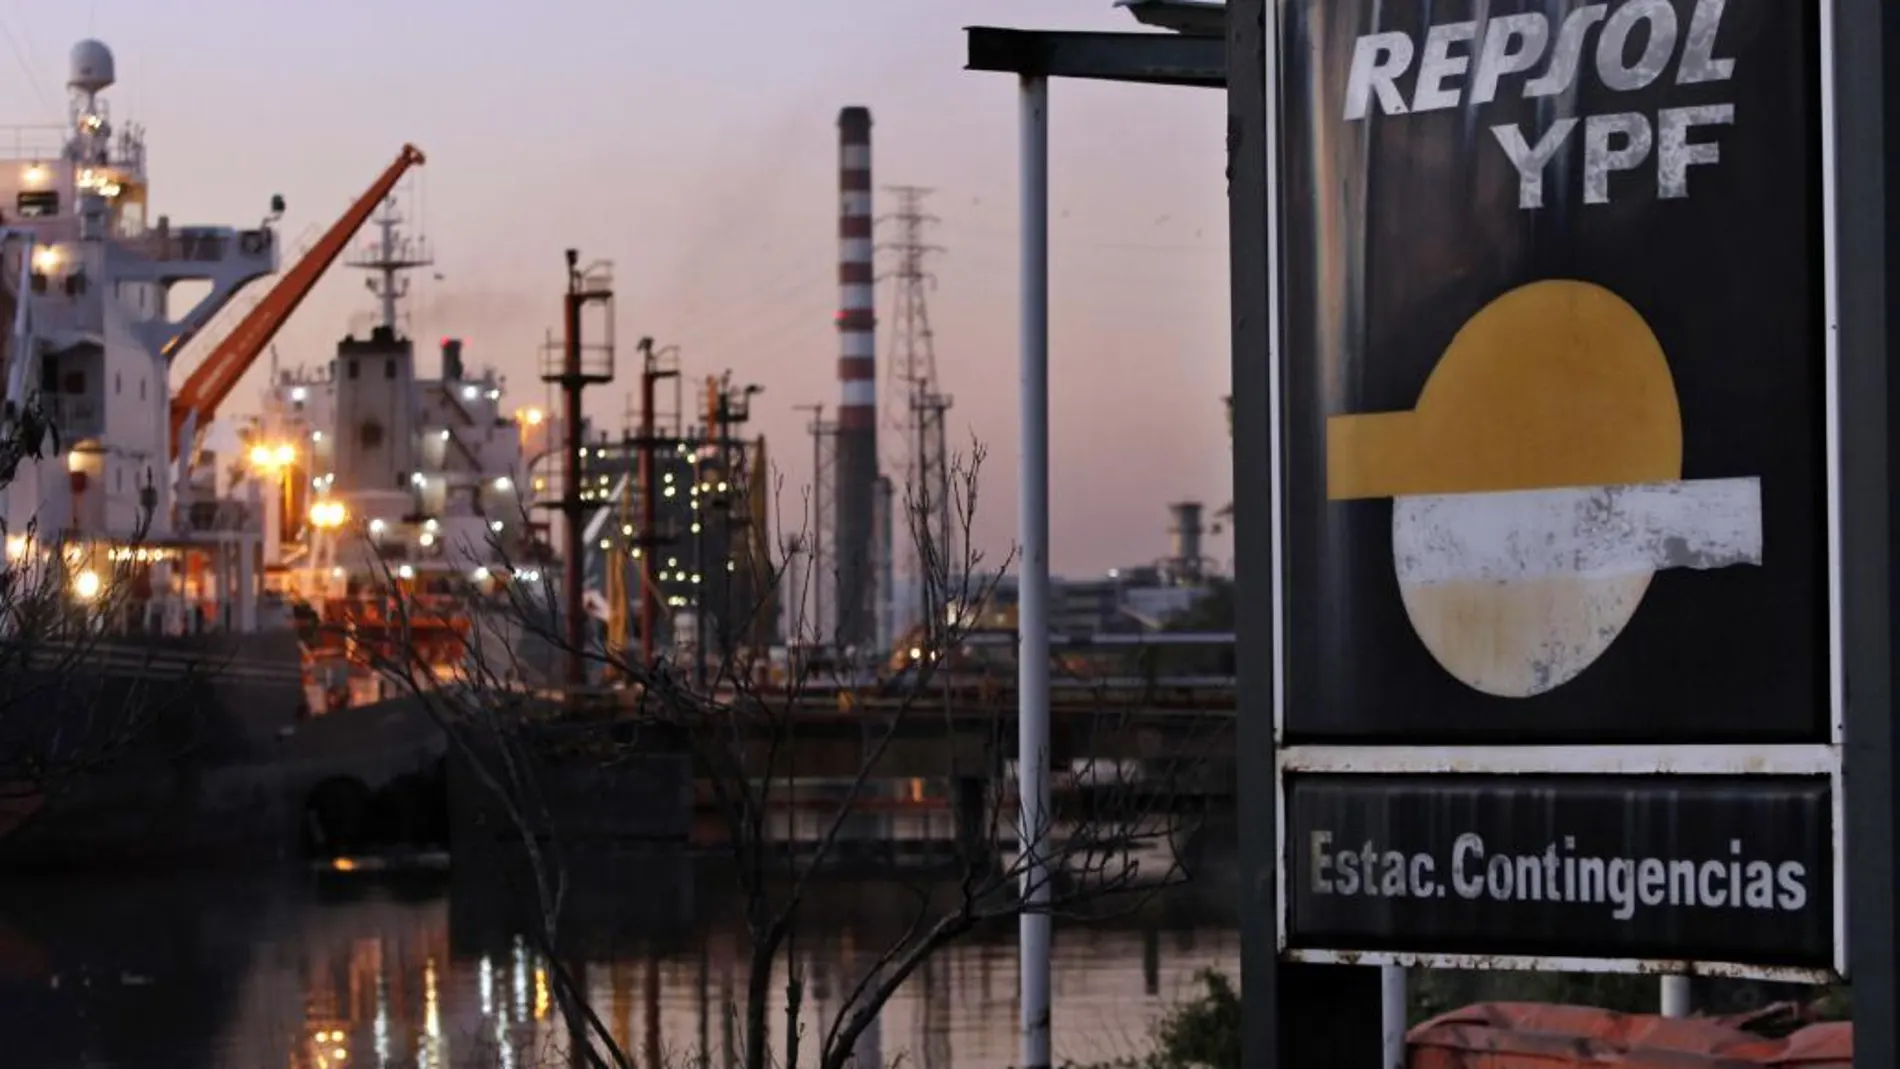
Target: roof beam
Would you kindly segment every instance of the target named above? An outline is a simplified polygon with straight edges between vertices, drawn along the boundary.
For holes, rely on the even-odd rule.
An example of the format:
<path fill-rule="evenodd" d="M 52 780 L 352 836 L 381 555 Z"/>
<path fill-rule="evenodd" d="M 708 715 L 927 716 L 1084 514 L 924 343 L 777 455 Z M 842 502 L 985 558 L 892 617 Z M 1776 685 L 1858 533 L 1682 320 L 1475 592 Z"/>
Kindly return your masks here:
<path fill-rule="evenodd" d="M 1226 82 L 1225 42 L 1223 37 L 1175 34 L 1026 30 L 987 27 L 967 27 L 968 57 L 965 69 L 1055 78 L 1070 78 L 1206 88 L 1225 88 Z"/>

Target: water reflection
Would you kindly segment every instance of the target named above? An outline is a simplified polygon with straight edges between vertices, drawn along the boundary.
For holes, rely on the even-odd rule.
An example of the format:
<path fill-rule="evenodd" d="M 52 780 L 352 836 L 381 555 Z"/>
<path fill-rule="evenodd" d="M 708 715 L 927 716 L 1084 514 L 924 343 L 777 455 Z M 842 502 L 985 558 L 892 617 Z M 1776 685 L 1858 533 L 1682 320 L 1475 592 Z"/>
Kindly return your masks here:
<path fill-rule="evenodd" d="M 529 1069 L 569 1064 L 567 1029 L 554 1003 L 547 965 L 519 936 L 510 896 L 461 880 L 413 882 L 349 876 L 33 884 L 0 891 L 0 1062 L 51 1069 L 346 1069 L 353 1066 Z M 608 1031 L 642 1065 L 698 1061 L 724 1069 L 738 1060 L 735 1006 L 745 987 L 744 939 L 730 877 L 692 866 L 647 862 L 626 878 L 578 894 L 567 929 L 588 951 L 579 978 Z M 1146 1024 L 1207 965 L 1234 970 L 1239 947 L 1219 894 L 1182 893 L 1116 925 L 1066 928 L 1057 937 L 1055 973 L 1058 1058 L 1084 1060 L 1131 1055 L 1147 1047 Z M 952 947 L 917 972 L 857 1047 L 862 1063 L 886 1064 L 900 1056 L 927 1069 L 1012 1064 L 1017 973 L 1010 927 Z M 913 900 L 895 885 L 859 880 L 823 888 L 793 948 L 808 985 L 803 1041 L 808 1057 L 863 966 L 885 946 Z M 783 1051 L 783 1011 L 772 1015 L 773 1043 Z"/>

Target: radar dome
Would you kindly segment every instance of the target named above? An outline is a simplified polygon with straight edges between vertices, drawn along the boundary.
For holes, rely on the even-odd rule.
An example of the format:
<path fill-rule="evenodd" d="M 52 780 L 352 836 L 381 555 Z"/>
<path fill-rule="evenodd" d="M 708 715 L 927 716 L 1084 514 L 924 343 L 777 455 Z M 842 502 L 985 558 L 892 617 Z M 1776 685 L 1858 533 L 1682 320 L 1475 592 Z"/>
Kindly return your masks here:
<path fill-rule="evenodd" d="M 74 45 L 70 54 L 70 73 L 68 85 L 73 88 L 89 92 L 97 92 L 111 86 L 116 81 L 114 59 L 109 47 L 97 39 L 86 39 Z"/>

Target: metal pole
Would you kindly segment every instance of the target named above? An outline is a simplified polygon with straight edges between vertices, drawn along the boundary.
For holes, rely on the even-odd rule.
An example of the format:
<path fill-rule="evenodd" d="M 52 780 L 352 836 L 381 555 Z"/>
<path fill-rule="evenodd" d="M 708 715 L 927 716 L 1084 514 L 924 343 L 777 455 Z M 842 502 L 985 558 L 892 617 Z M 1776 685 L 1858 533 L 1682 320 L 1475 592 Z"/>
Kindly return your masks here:
<path fill-rule="evenodd" d="M 657 358 L 649 345 L 645 354 L 642 382 L 641 444 L 639 458 L 639 473 L 642 505 L 636 545 L 641 547 L 639 594 L 642 672 L 652 672 L 658 616 L 658 579 L 654 558 L 658 550 L 658 493 L 655 457 L 655 419 Z"/>
<path fill-rule="evenodd" d="M 1023 859 L 1023 911 L 1019 918 L 1021 1069 L 1047 1069 L 1051 1064 L 1051 917 L 1046 911 L 1050 893 L 1041 853 L 1047 832 L 1049 803 L 1049 539 L 1047 262 L 1048 148 L 1047 79 L 1041 76 L 1024 76 L 1021 81 L 1021 230 L 1020 533 L 1018 628 L 1019 650 L 1019 745 L 1018 749 L 1020 852 Z"/>
<path fill-rule="evenodd" d="M 813 523 L 810 566 L 815 576 L 810 585 L 812 592 L 812 628 L 814 644 L 822 644 L 824 640 L 824 593 L 825 579 L 823 563 L 824 559 L 824 499 L 822 478 L 823 403 L 813 405 L 812 445 L 813 469 Z"/>
<path fill-rule="evenodd" d="M 1407 976 L 1404 967 L 1393 965 L 1381 966 L 1382 1069 L 1407 1069 Z"/>
<path fill-rule="evenodd" d="M 1841 679 L 1833 685 L 1844 704 L 1844 777 L 1834 782 L 1846 795 L 1839 805 L 1846 886 L 1837 888 L 1834 905 L 1847 911 L 1835 926 L 1836 958 L 1851 969 L 1854 1061 L 1869 1066 L 1900 1063 L 1900 871 L 1896 857 L 1896 767 L 1900 767 L 1900 738 L 1894 727 L 1893 635 L 1895 605 L 1890 585 L 1895 563 L 1892 494 L 1897 379 L 1890 370 L 1897 338 L 1891 293 L 1900 252 L 1900 229 L 1887 202 L 1896 176 L 1891 156 L 1895 75 L 1886 54 L 1900 38 L 1900 10 L 1881 0 L 1841 0 L 1820 6 L 1823 56 L 1833 56 L 1834 82 L 1822 113 L 1833 112 L 1832 159 L 1822 162 L 1822 175 L 1832 194 L 1824 213 L 1830 218 L 1835 306 L 1828 317 L 1839 324 L 1838 398 Z M 1841 225 L 1841 209 L 1851 211 L 1851 225 Z"/>
<path fill-rule="evenodd" d="M 1669 1018 L 1685 1018 L 1691 1015 L 1691 999 L 1689 977 L 1681 975 L 1663 975 L 1660 979 L 1660 1011 L 1662 1016 Z"/>
<path fill-rule="evenodd" d="M 563 396 L 565 427 L 566 480 L 563 499 L 565 563 L 564 576 L 565 639 L 568 647 L 566 681 L 571 686 L 584 685 L 586 677 L 584 657 L 586 630 L 583 575 L 584 559 L 581 489 L 583 470 L 581 455 L 585 442 L 582 423 L 581 336 L 582 304 L 579 276 L 570 252 L 570 284 L 564 307 L 565 315 Z"/>

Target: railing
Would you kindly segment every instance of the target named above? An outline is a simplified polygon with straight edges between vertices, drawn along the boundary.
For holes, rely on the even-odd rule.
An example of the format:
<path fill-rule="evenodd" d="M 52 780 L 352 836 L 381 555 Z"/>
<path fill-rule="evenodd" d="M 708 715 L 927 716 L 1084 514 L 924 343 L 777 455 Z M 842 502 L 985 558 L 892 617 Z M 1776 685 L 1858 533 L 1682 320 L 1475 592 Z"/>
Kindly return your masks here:
<path fill-rule="evenodd" d="M 1180 646 L 1233 646 L 1235 635 L 1229 632 L 1142 632 L 1127 634 L 1105 634 L 1078 636 L 1052 634 L 1049 641 L 1052 649 L 1134 648 Z M 975 647 L 1014 647 L 1019 640 L 1014 630 L 984 630 L 970 633 L 961 639 L 960 645 Z"/>
<path fill-rule="evenodd" d="M 71 135 L 70 129 L 62 124 L 26 124 L 0 127 L 0 154 L 13 161 L 48 161 L 58 159 L 64 154 L 66 142 Z"/>

